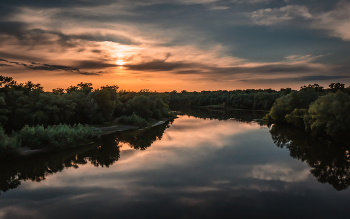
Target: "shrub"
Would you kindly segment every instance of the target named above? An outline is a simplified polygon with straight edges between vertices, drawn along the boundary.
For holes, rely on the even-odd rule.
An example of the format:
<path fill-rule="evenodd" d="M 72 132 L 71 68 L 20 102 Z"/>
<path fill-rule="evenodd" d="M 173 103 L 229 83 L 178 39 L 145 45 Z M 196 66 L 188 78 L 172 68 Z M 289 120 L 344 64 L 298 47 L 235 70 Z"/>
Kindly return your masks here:
<path fill-rule="evenodd" d="M 144 127 L 147 126 L 147 121 L 136 114 L 134 113 L 130 116 L 122 116 L 119 120 L 119 122 L 126 124 L 135 125 L 140 127 Z"/>
<path fill-rule="evenodd" d="M 88 139 L 90 139 L 98 136 L 100 133 L 90 126 L 80 124 L 71 126 L 64 124 L 58 124 L 60 125 L 49 126 L 46 128 L 40 125 L 33 127 L 27 125 L 18 132 L 14 134 L 18 141 L 21 141 L 23 147 L 27 147 L 31 149 L 35 149 L 49 147 L 53 148 L 66 147 L 71 147 L 77 144 L 87 143 Z"/>
<path fill-rule="evenodd" d="M 305 90 L 299 91 L 294 91 L 288 94 L 277 99 L 270 111 L 268 117 L 274 119 L 272 120 L 281 121 L 285 121 L 286 117 L 286 115 L 292 113 L 294 109 L 298 108 L 299 109 L 308 109 L 308 106 L 319 97 L 319 93 L 315 92 L 315 90 L 310 88 Z"/>
<path fill-rule="evenodd" d="M 18 155 L 19 154 L 20 146 L 21 142 L 16 139 L 17 138 L 12 138 L 6 135 L 4 132 L 3 128 L 0 125 L 0 159 L 13 157 Z"/>
<path fill-rule="evenodd" d="M 325 132 L 331 136 L 342 135 L 347 134 L 350 130 L 350 96 L 346 94 L 339 90 L 335 93 L 330 93 L 317 99 L 314 103 L 311 104 L 308 111 L 309 115 L 305 119 L 306 124 L 309 125 L 309 129 L 314 132 Z"/>

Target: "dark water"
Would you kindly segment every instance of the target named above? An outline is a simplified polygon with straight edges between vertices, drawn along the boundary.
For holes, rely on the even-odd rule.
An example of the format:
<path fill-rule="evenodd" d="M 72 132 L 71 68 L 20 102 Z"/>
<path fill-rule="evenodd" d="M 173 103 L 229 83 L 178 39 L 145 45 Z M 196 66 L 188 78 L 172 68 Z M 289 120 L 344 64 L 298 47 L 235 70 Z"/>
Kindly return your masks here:
<path fill-rule="evenodd" d="M 350 193 L 349 152 L 343 145 L 308 135 L 296 128 L 275 125 L 271 128 L 256 123 L 253 119 L 262 117 L 263 113 L 243 111 L 226 112 L 199 110 L 188 110 L 171 123 L 148 129 L 106 136 L 94 144 L 83 148 L 12 161 L 0 165 L 0 218 L 195 218 L 349 218 Z"/>

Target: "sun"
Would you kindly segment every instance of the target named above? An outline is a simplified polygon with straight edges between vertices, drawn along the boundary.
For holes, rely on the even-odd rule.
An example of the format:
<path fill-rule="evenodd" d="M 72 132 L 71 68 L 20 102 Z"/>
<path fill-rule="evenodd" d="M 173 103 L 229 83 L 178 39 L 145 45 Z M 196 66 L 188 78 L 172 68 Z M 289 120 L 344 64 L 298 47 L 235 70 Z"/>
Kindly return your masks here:
<path fill-rule="evenodd" d="M 119 61 L 115 62 L 116 64 L 121 65 L 125 64 L 126 63 L 122 60 L 117 60 Z"/>

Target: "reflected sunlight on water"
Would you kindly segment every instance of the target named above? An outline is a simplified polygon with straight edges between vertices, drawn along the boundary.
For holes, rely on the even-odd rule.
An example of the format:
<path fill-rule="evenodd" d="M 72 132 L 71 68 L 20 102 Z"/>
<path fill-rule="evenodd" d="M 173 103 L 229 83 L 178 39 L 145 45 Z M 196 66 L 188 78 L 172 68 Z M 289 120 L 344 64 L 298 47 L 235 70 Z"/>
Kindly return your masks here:
<path fill-rule="evenodd" d="M 84 151 L 73 151 L 69 157 L 66 151 L 49 159 L 62 159 L 58 162 L 50 164 L 45 158 L 37 158 L 36 170 L 18 165 L 15 170 L 8 170 L 10 176 L 18 172 L 20 178 L 28 174 L 27 180 L 42 170 L 45 176 L 39 182 L 21 181 L 17 188 L 0 194 L 0 218 L 66 218 L 87 217 L 101 215 L 105 218 L 123 217 L 128 218 L 152 217 L 157 218 L 207 218 L 211 217 L 232 218 L 235 214 L 244 217 L 256 217 L 263 213 L 275 219 L 283 215 L 288 218 L 298 217 L 324 217 L 324 207 L 337 210 L 336 214 L 341 216 L 346 210 L 339 210 L 338 206 L 344 206 L 350 200 L 348 189 L 338 193 L 329 184 L 319 184 L 310 172 L 310 167 L 305 163 L 290 157 L 288 150 L 276 147 L 271 137 L 270 130 L 254 122 L 241 122 L 234 120 L 201 119 L 190 116 L 182 115 L 171 124 L 154 128 L 117 134 L 101 140 L 101 147 Z M 42 159 L 42 166 L 38 167 L 40 159 Z M 63 159 L 64 154 L 68 159 Z M 293 206 L 291 210 L 288 206 Z"/>

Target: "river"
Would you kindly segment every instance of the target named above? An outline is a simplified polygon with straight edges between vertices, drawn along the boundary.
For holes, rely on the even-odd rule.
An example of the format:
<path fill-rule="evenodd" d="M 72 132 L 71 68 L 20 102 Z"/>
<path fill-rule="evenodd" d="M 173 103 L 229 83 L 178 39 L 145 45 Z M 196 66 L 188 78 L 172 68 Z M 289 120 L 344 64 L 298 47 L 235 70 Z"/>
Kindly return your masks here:
<path fill-rule="evenodd" d="M 334 152 L 317 149 L 312 145 L 313 140 L 305 140 L 301 134 L 281 128 L 259 124 L 252 119 L 259 119 L 263 113 L 255 112 L 226 112 L 199 110 L 181 113 L 174 121 L 152 128 L 109 135 L 86 147 L 14 160 L 0 165 L 0 218 L 58 218 L 195 218 L 348 218 L 350 200 L 348 151 L 339 149 Z"/>

